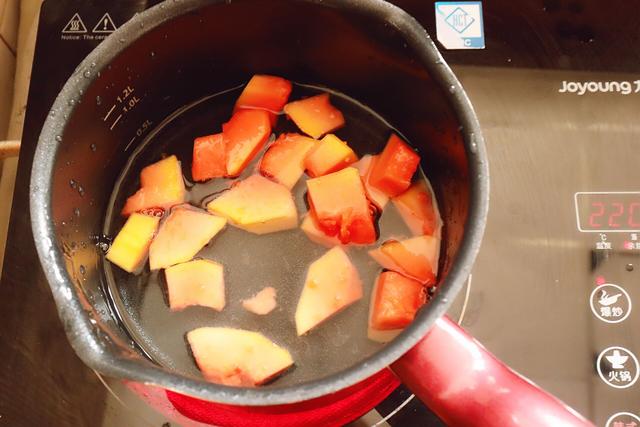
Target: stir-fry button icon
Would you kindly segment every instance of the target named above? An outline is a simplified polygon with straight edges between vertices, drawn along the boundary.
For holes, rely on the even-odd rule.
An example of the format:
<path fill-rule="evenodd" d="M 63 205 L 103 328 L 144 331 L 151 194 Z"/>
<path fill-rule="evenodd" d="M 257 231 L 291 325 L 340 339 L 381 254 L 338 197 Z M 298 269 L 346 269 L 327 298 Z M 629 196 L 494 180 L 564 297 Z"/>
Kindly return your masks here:
<path fill-rule="evenodd" d="M 609 306 L 616 303 L 621 295 L 623 294 L 619 293 L 618 293 L 614 295 L 610 295 L 605 291 L 607 290 L 603 290 L 599 299 L 599 304 L 603 306 Z"/>
<path fill-rule="evenodd" d="M 637 381 L 640 371 L 638 361 L 635 355 L 630 351 L 623 347 L 614 346 L 608 348 L 601 352 L 596 362 L 597 371 L 601 379 L 608 385 L 615 388 L 626 388 L 630 387 Z"/>
<path fill-rule="evenodd" d="M 591 309 L 596 318 L 607 323 L 619 323 L 625 320 L 631 312 L 632 306 L 631 299 L 628 293 L 619 285 L 609 283 L 605 283 L 598 286 L 593 290 L 590 296 L 590 303 Z"/>

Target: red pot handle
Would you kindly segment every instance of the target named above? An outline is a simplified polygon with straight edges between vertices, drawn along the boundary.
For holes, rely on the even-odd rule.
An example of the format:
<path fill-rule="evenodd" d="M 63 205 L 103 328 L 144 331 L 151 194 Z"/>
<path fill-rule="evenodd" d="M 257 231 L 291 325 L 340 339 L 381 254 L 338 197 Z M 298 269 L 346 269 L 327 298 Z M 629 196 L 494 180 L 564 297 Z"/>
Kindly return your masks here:
<path fill-rule="evenodd" d="M 571 427 L 578 426 L 593 426 L 593 424 L 562 402 L 506 366 L 448 317 L 440 318 L 424 339 L 392 365 L 392 369 L 409 388 L 436 414 L 449 426 L 479 427 L 514 426 L 538 427 L 555 426 Z"/>

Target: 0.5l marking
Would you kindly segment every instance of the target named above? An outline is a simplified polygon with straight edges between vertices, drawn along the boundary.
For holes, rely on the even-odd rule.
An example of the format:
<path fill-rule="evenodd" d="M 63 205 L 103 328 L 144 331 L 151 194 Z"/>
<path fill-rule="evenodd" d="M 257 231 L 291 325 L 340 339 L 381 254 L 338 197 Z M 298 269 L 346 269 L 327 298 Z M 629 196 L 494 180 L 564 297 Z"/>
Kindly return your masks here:
<path fill-rule="evenodd" d="M 125 151 L 129 150 L 136 138 L 140 137 L 146 133 L 150 128 L 153 124 L 153 122 L 147 119 L 143 121 L 143 122 L 140 126 L 136 131 L 136 135 L 134 135 L 128 143 L 124 150 Z"/>

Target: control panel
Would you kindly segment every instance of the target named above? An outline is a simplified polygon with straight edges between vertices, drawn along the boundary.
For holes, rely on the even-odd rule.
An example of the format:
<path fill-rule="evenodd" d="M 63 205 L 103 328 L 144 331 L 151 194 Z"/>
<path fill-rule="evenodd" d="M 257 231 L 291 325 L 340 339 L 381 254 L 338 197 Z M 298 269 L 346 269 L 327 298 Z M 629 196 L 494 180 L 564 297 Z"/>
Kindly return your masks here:
<path fill-rule="evenodd" d="M 640 391 L 638 381 L 640 374 L 640 363 L 638 359 L 638 336 L 640 332 L 640 316 L 634 303 L 640 301 L 640 291 L 638 287 L 638 271 L 640 267 L 640 192 L 611 191 L 607 192 L 579 192 L 574 195 L 575 212 L 577 229 L 591 249 L 591 271 L 592 285 L 589 292 L 587 304 L 592 316 L 592 342 L 594 346 L 594 368 L 599 384 L 594 385 L 595 397 L 606 396 L 602 401 L 608 401 L 614 410 L 606 421 L 605 427 L 640 427 L 637 402 Z"/>

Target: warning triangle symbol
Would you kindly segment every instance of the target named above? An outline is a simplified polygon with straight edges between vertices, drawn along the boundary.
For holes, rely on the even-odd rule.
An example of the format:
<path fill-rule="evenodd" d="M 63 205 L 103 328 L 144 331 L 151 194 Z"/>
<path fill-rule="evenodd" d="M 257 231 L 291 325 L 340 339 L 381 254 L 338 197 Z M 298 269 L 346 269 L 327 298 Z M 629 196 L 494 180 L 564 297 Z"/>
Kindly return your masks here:
<path fill-rule="evenodd" d="M 78 13 L 75 13 L 63 29 L 61 33 L 70 34 L 77 34 L 86 33 L 87 29 L 83 22 Z"/>
<path fill-rule="evenodd" d="M 110 13 L 105 13 L 100 19 L 94 27 L 92 31 L 94 33 L 110 33 L 116 30 L 116 27 L 112 19 L 109 14 Z"/>

